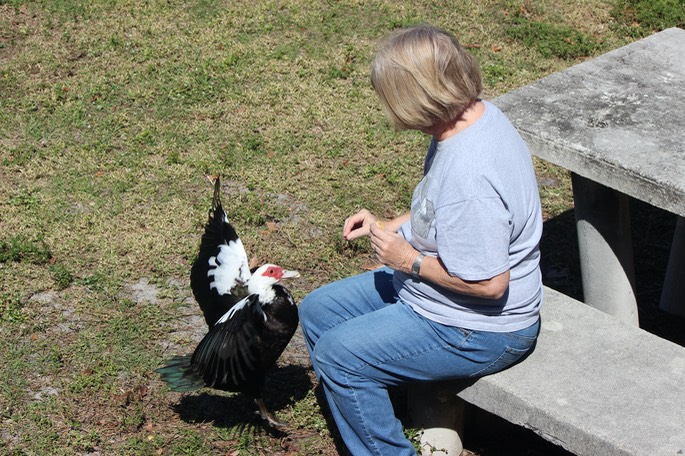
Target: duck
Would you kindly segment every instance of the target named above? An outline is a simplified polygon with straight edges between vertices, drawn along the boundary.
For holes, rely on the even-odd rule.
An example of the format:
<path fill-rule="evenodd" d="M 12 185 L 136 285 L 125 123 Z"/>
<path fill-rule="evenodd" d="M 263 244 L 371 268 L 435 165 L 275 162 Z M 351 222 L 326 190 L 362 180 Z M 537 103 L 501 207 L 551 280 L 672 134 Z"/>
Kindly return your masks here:
<path fill-rule="evenodd" d="M 172 391 L 188 392 L 207 387 L 219 390 L 243 393 L 252 398 L 262 419 L 280 428 L 288 424 L 277 419 L 264 403 L 263 392 L 267 372 L 273 367 L 293 336 L 299 323 L 296 303 L 288 289 L 280 283 L 281 280 L 299 277 L 300 273 L 269 263 L 250 270 L 246 251 L 235 229 L 229 222 L 220 200 L 221 184 L 218 176 L 214 181 L 214 192 L 211 209 L 201 240 L 198 254 L 191 268 L 190 279 L 191 290 L 203 314 L 208 330 L 191 355 L 175 356 L 157 371 Z"/>

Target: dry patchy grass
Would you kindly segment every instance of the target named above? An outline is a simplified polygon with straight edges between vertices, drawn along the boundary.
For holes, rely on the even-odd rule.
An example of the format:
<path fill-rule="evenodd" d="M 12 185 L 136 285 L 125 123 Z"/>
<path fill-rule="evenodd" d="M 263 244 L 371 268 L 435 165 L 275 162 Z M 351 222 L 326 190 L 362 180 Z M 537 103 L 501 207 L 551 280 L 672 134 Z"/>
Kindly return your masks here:
<path fill-rule="evenodd" d="M 253 256 L 300 270 L 304 276 L 291 287 L 298 298 L 325 282 L 357 272 L 369 259 L 369 248 L 362 242 L 344 244 L 338 236 L 342 219 L 361 206 L 388 216 L 405 210 L 421 170 L 426 138 L 416 133 L 395 133 L 383 118 L 368 81 L 368 66 L 379 37 L 399 26 L 425 21 L 453 30 L 481 61 L 489 98 L 578 62 L 542 54 L 506 33 L 513 17 L 522 16 L 572 27 L 597 39 L 596 54 L 629 40 L 613 30 L 607 1 L 554 2 L 496 1 L 438 2 L 342 1 L 93 1 L 13 1 L 0 1 L 0 254 L 0 377 L 0 436 L 7 454 L 335 454 L 337 441 L 319 407 L 304 347 L 297 336 L 272 377 L 271 402 L 291 426 L 283 432 L 264 428 L 252 415 L 252 405 L 239 396 L 209 392 L 185 396 L 168 392 L 153 371 L 169 355 L 193 349 L 205 329 L 189 291 L 187 278 L 212 194 L 204 174 L 222 174 L 228 212 Z M 571 208 L 568 177 L 562 170 L 537 162 L 546 217 L 556 217 Z"/>

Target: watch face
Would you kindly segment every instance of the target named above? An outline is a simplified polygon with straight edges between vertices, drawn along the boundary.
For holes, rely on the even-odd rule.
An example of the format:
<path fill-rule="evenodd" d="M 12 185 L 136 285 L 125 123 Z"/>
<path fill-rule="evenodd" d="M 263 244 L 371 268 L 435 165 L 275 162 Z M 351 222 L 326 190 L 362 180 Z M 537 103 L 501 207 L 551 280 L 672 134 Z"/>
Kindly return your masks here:
<path fill-rule="evenodd" d="M 411 272 L 412 275 L 418 278 L 422 261 L 424 257 L 422 254 L 419 254 L 412 265 Z"/>

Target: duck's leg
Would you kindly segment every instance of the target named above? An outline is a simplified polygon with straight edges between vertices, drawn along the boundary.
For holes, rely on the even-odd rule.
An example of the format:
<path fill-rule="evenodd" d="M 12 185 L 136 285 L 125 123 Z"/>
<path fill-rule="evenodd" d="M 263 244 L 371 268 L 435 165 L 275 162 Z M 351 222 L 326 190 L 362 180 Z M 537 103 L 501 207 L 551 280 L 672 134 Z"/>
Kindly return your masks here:
<path fill-rule="evenodd" d="M 272 426 L 278 427 L 282 427 L 287 426 L 288 422 L 279 421 L 266 407 L 262 398 L 259 397 L 254 399 L 258 407 L 260 416 L 264 419 L 268 421 Z"/>

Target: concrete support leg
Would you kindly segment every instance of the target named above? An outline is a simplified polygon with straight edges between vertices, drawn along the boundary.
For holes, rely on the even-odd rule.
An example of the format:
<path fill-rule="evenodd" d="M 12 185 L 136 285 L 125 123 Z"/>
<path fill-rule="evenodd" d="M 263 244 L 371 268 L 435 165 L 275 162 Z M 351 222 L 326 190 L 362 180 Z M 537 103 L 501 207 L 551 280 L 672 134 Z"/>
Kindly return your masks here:
<path fill-rule="evenodd" d="M 672 245 L 660 302 L 660 308 L 666 312 L 675 315 L 685 317 L 685 218 L 678 217 L 673 241 Z"/>
<path fill-rule="evenodd" d="M 408 411 L 411 418 L 411 425 L 424 431 L 421 437 L 421 456 L 459 456 L 463 449 L 462 443 L 464 403 L 462 399 L 458 398 L 454 392 L 447 391 L 441 392 L 436 384 L 415 384 L 409 388 L 408 403 Z"/>
<path fill-rule="evenodd" d="M 630 224 L 629 200 L 628 196 L 573 173 L 572 178 L 584 298 L 585 303 L 614 316 L 621 320 L 635 325 L 639 325 L 636 299 L 634 291 L 634 275 L 633 254 Z"/>

